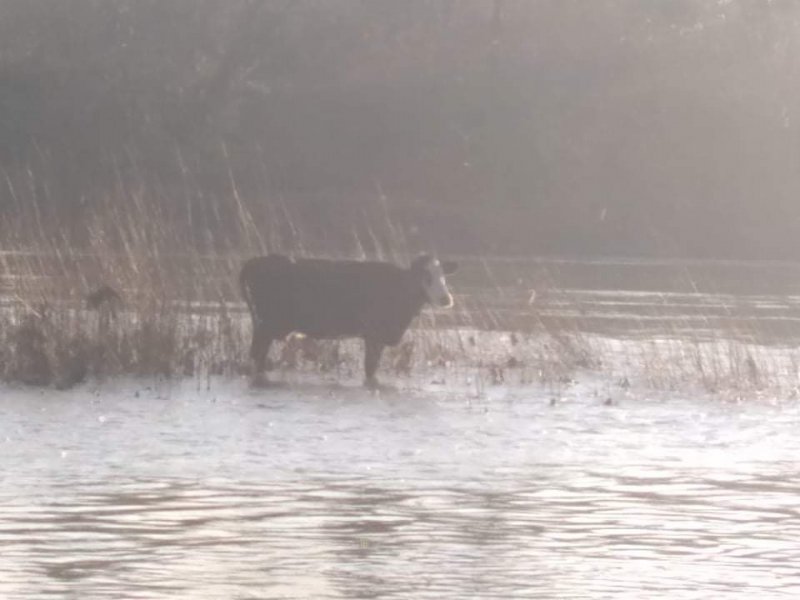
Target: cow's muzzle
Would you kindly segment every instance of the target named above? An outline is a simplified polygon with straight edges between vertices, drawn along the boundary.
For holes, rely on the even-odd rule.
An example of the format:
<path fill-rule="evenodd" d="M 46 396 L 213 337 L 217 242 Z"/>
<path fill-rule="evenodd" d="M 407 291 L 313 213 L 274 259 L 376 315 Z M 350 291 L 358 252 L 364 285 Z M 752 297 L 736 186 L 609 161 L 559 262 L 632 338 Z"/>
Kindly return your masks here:
<path fill-rule="evenodd" d="M 452 295 L 449 294 L 440 298 L 437 303 L 439 307 L 444 308 L 450 308 L 453 306 L 454 302 Z"/>

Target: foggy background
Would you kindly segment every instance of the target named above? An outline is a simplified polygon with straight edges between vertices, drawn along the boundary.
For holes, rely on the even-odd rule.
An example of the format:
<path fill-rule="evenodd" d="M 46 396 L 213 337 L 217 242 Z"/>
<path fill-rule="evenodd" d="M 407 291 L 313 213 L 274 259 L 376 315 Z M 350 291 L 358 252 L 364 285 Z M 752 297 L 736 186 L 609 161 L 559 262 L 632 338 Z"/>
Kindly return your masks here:
<path fill-rule="evenodd" d="M 86 237 L 87 224 L 115 207 L 138 210 L 145 222 L 156 218 L 194 251 L 236 246 L 240 241 L 230 223 L 246 215 L 253 237 L 271 230 L 267 246 L 291 250 L 304 239 L 317 252 L 342 250 L 374 233 L 398 236 L 410 246 L 462 253 L 800 259 L 798 59 L 800 3 L 787 0 L 179 0 L 6 0 L 0 3 L 0 210 L 4 237 L 21 243 L 32 225 L 77 244 Z"/>

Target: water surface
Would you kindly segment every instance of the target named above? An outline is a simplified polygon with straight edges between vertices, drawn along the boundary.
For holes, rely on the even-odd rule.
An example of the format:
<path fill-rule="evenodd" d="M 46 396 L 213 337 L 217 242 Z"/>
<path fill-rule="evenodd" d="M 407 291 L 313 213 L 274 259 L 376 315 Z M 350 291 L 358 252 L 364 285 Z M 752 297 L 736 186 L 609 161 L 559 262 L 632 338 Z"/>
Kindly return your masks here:
<path fill-rule="evenodd" d="M 543 390 L 491 388 L 478 400 L 467 391 L 410 390 L 374 396 L 358 389 L 324 383 L 255 392 L 236 382 L 166 384 L 118 383 L 58 393 L 5 388 L 0 395 L 0 574 L 0 597 L 9 600 L 39 598 L 247 598 L 683 598 L 796 597 L 800 592 L 800 478 L 797 404 L 735 403 L 629 393 L 604 406 L 598 384 L 585 380 L 563 391 L 563 401 L 552 407 Z"/>

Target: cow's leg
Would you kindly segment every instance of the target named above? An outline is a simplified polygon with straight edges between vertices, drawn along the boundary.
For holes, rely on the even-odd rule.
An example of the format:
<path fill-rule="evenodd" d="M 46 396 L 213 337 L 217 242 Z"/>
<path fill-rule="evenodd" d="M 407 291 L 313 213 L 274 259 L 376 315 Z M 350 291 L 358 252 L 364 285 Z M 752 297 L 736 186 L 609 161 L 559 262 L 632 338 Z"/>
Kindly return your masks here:
<path fill-rule="evenodd" d="M 253 370 L 252 379 L 253 385 L 258 386 L 266 385 L 268 382 L 263 370 L 272 368 L 271 361 L 269 361 L 268 355 L 273 339 L 269 332 L 263 325 L 259 324 L 254 326 L 253 336 L 250 353 L 253 364 Z"/>
<path fill-rule="evenodd" d="M 375 374 L 377 370 L 381 355 L 384 348 L 384 344 L 370 339 L 365 339 L 365 358 L 364 362 L 365 374 L 365 387 L 376 389 L 379 385 Z"/>

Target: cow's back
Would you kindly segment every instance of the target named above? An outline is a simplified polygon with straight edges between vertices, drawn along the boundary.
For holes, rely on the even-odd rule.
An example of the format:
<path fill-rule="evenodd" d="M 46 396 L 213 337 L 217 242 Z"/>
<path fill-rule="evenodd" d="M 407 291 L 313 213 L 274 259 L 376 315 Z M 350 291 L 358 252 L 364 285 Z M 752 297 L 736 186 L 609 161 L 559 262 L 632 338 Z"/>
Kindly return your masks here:
<path fill-rule="evenodd" d="M 241 278 L 242 287 L 254 318 L 281 336 L 291 331 L 298 331 L 314 337 L 329 338 L 367 335 L 374 331 L 381 337 L 395 337 L 395 331 L 402 333 L 419 307 L 406 306 L 401 300 L 406 295 L 407 279 L 405 270 L 389 263 L 306 259 L 293 261 L 280 254 L 249 260 L 242 269 Z M 398 297 L 401 305 L 398 311 Z"/>

